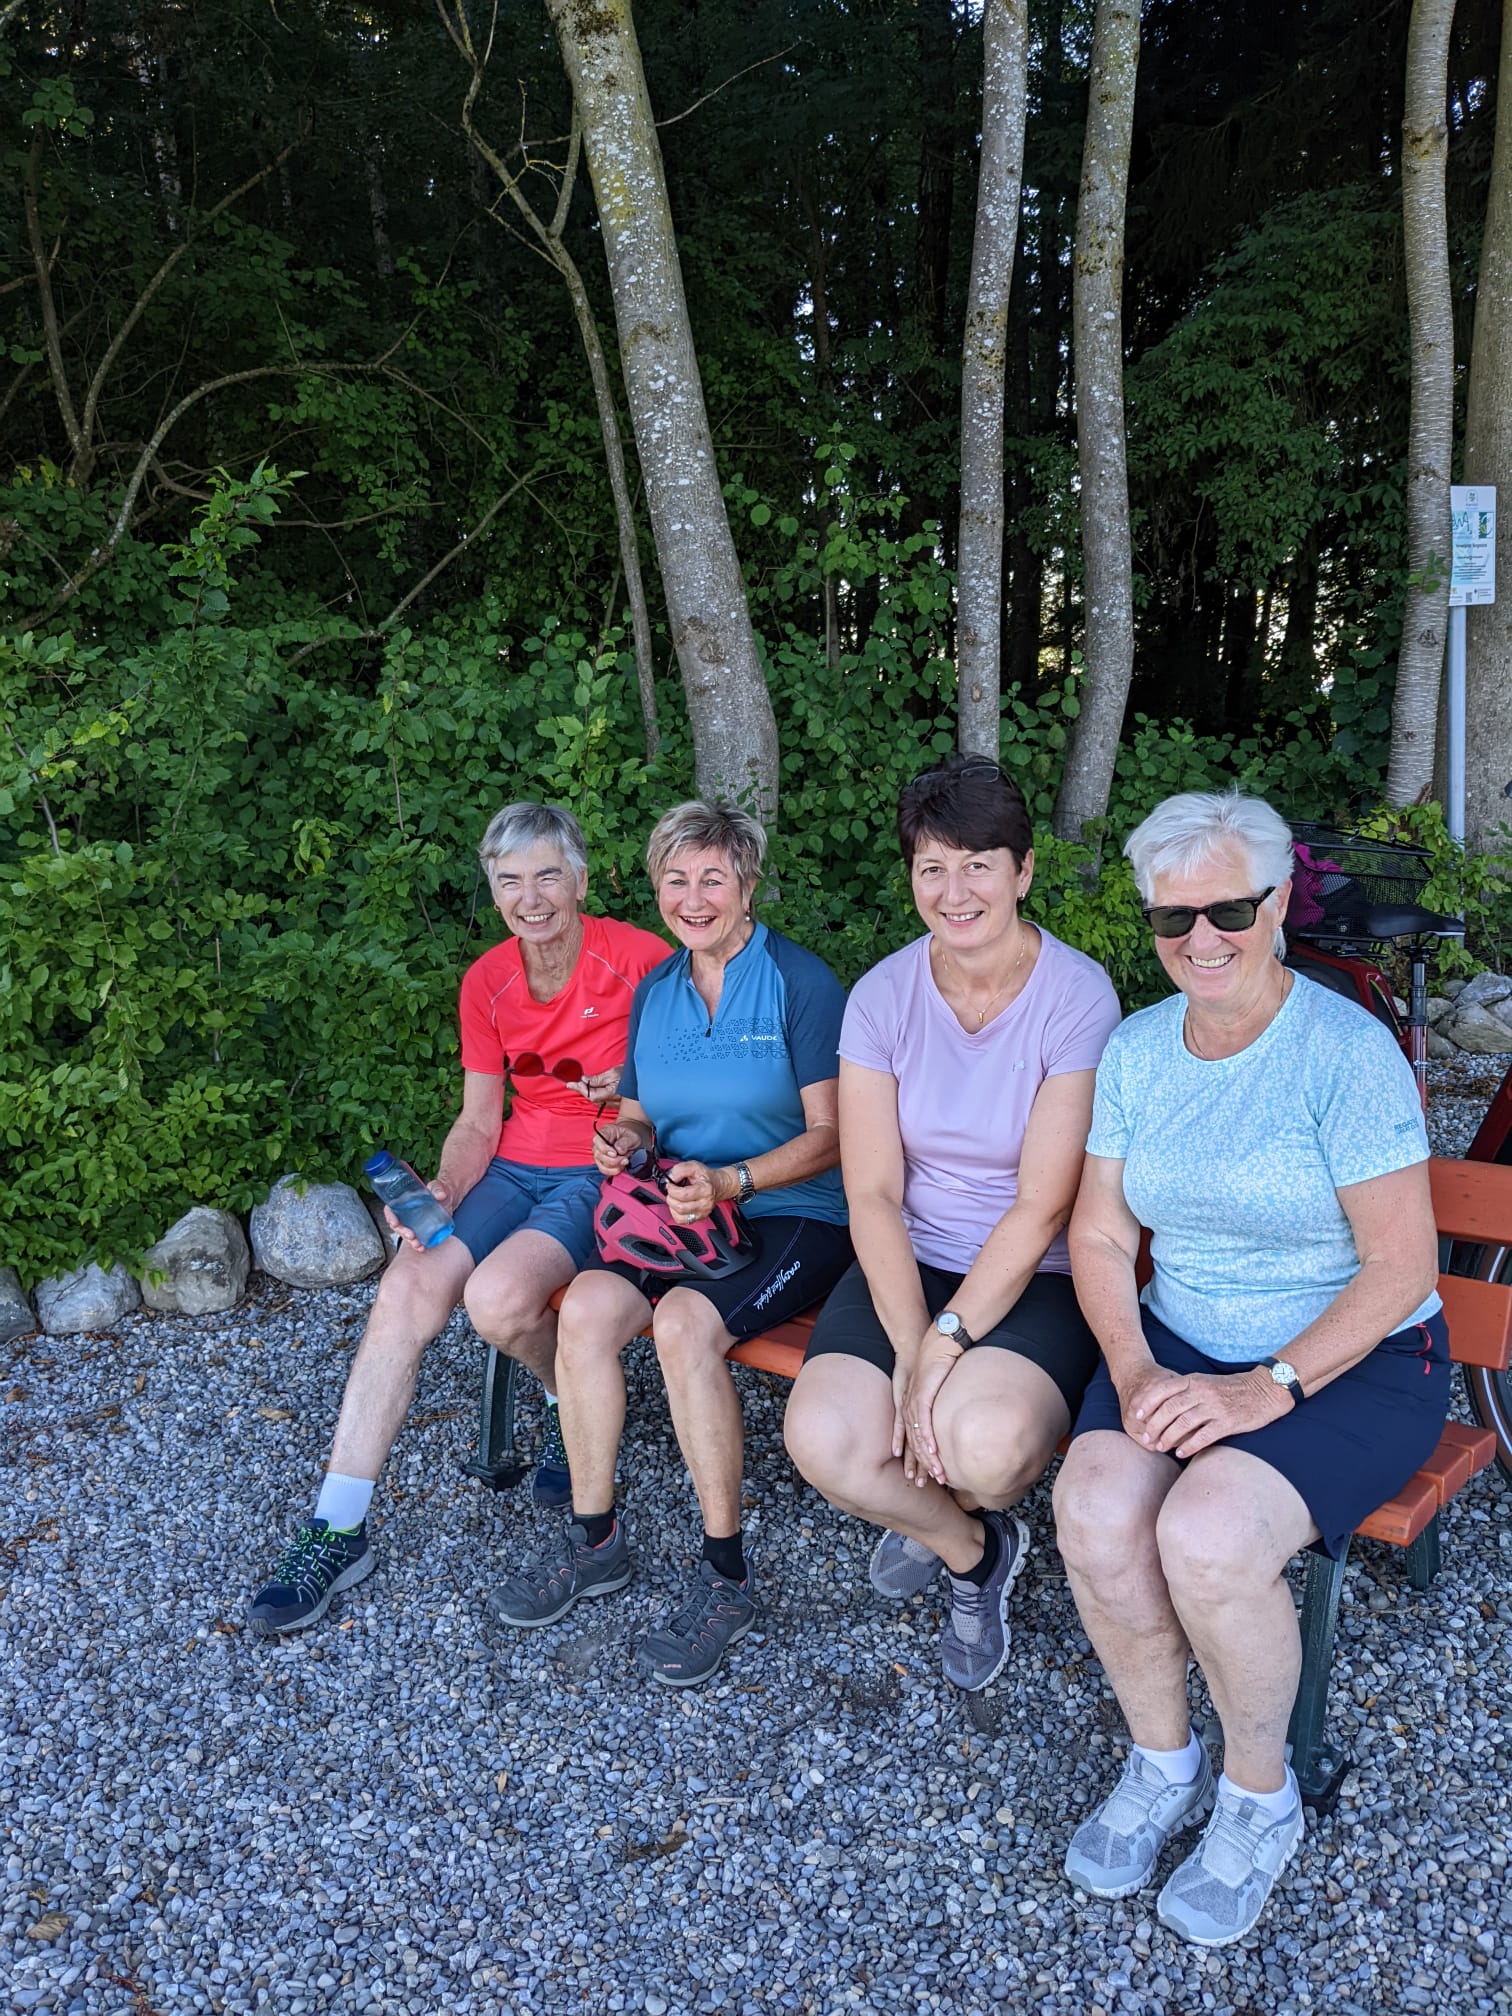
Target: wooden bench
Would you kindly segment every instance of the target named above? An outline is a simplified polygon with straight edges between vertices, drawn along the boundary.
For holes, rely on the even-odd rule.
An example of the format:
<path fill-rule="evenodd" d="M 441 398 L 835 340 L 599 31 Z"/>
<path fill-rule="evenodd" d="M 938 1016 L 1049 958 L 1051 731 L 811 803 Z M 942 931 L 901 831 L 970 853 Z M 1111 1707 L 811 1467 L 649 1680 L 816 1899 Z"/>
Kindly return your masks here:
<path fill-rule="evenodd" d="M 1289 1731 L 1293 1764 L 1305 1802 L 1320 1812 L 1332 1811 L 1351 1760 L 1326 1742 L 1326 1709 L 1346 1552 L 1337 1562 L 1317 1553 L 1307 1554 L 1302 1619 L 1303 1666 Z M 1357 1536 L 1405 1551 L 1413 1588 L 1427 1589 L 1440 1568 L 1440 1512 L 1495 1457 L 1495 1438 L 1490 1430 L 1449 1422 L 1429 1463 L 1360 1526 Z M 1512 1166 L 1435 1159 L 1430 1166 L 1435 1218 L 1441 1239 L 1468 1247 L 1512 1247 Z M 1505 1370 L 1512 1364 L 1512 1288 L 1447 1272 L 1439 1280 L 1455 1363 Z M 486 1345 L 477 1457 L 463 1468 L 495 1490 L 519 1483 L 531 1466 L 514 1455 L 515 1363 Z M 729 1359 L 790 1380 L 798 1374 L 814 1318 L 807 1313 L 732 1348 Z"/>

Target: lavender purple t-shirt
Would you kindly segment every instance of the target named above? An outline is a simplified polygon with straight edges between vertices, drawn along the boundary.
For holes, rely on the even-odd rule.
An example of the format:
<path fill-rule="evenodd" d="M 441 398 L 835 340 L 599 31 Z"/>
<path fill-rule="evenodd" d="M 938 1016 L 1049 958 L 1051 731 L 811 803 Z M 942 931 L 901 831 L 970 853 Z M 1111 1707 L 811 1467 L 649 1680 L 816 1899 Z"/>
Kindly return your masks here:
<path fill-rule="evenodd" d="M 1113 986 L 1101 966 L 1039 927 L 1040 953 L 1026 985 L 1009 1007 L 978 1032 L 963 1029 L 933 979 L 927 934 L 882 961 L 858 981 L 849 997 L 839 1046 L 841 1058 L 861 1067 L 891 1073 L 897 1081 L 899 1118 L 905 1162 L 902 1214 L 917 1259 L 947 1271 L 968 1272 L 984 1241 L 1015 1200 L 1023 1138 L 1034 1099 L 1043 1080 L 1063 1073 L 1094 1070 L 1121 1011 Z M 1070 1272 L 1064 1234 L 1052 1242 L 1039 1271 Z"/>

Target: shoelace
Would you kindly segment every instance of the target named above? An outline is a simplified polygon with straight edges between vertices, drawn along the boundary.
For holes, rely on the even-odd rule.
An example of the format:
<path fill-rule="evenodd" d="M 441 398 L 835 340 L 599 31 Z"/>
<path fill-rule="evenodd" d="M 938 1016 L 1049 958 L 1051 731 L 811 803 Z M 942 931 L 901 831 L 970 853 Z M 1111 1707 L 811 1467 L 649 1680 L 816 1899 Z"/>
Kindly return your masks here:
<path fill-rule="evenodd" d="M 982 1619 L 986 1606 L 986 1589 L 952 1576 L 952 1603 L 950 1626 L 963 1644 L 974 1645 L 980 1641 L 982 1630 Z"/>
<path fill-rule="evenodd" d="M 1245 1815 L 1258 1810 L 1248 1805 L 1237 1810 L 1220 1803 L 1204 1835 L 1198 1856 L 1204 1870 L 1226 1884 L 1240 1883 L 1253 1869 L 1253 1859 L 1260 1833 L 1246 1821 Z"/>
<path fill-rule="evenodd" d="M 313 1526 L 307 1525 L 300 1528 L 294 1540 L 286 1549 L 273 1571 L 273 1585 L 302 1589 L 308 1579 L 318 1591 L 335 1576 L 330 1557 L 336 1550 L 333 1544 L 340 1536 L 317 1533 Z"/>

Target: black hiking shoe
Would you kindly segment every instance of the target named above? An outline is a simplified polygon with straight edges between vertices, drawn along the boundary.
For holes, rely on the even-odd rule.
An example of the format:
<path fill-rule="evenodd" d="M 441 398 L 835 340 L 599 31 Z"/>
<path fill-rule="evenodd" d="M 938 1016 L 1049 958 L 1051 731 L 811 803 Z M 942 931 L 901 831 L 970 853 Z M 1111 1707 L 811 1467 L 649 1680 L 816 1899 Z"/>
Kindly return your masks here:
<path fill-rule="evenodd" d="M 623 1521 L 617 1518 L 609 1537 L 596 1548 L 586 1544 L 585 1528 L 572 1521 L 521 1569 L 490 1592 L 486 1600 L 489 1611 L 500 1622 L 515 1628 L 535 1629 L 553 1623 L 566 1614 L 580 1598 L 604 1596 L 624 1588 L 631 1576 L 631 1558 Z"/>
<path fill-rule="evenodd" d="M 637 1649 L 637 1664 L 654 1680 L 665 1686 L 684 1687 L 700 1684 L 718 1670 L 728 1649 L 753 1627 L 758 1616 L 749 1569 L 744 1586 L 719 1575 L 709 1561 L 699 1563 L 697 1586 L 686 1605 L 657 1632 L 647 1637 Z"/>

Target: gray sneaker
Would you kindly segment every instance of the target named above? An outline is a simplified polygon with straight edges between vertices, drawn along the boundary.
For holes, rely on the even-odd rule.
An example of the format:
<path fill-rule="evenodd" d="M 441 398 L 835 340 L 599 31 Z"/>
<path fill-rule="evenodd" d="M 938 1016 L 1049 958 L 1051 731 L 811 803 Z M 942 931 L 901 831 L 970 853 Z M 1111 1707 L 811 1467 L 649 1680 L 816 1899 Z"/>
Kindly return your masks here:
<path fill-rule="evenodd" d="M 889 1529 L 879 1539 L 870 1558 L 869 1577 L 873 1588 L 879 1596 L 891 1600 L 906 1600 L 928 1588 L 943 1567 L 940 1557 L 917 1540 Z"/>
<path fill-rule="evenodd" d="M 1220 1791 L 1210 1820 L 1192 1854 L 1172 1873 L 1156 1901 L 1159 1919 L 1182 1938 L 1204 1946 L 1223 1946 L 1242 1938 L 1256 1923 L 1278 1878 L 1302 1841 L 1306 1819 L 1299 1795 L 1292 1814 L 1276 1820 L 1252 1800 L 1236 1793 Z M 1297 1785 L 1288 1771 L 1294 1794 Z"/>
<path fill-rule="evenodd" d="M 685 1687 L 702 1683 L 718 1669 L 727 1650 L 750 1630 L 758 1618 L 749 1568 L 745 1587 L 718 1575 L 709 1561 L 700 1562 L 696 1587 L 687 1604 L 656 1632 L 647 1637 L 637 1649 L 637 1663 L 653 1680 L 670 1687 Z"/>
<path fill-rule="evenodd" d="M 996 1678 L 1006 1660 L 1011 1640 L 1006 1611 L 1011 1590 L 1028 1557 L 1029 1535 L 1021 1519 L 1002 1510 L 982 1511 L 978 1516 L 997 1531 L 999 1557 L 984 1587 L 951 1575 L 952 1610 L 940 1642 L 944 1676 L 963 1691 L 979 1691 Z"/>
<path fill-rule="evenodd" d="M 582 1598 L 603 1596 L 624 1588 L 631 1576 L 631 1560 L 623 1521 L 618 1518 L 608 1538 L 597 1547 L 588 1546 L 584 1527 L 569 1522 L 554 1540 L 490 1593 L 486 1600 L 489 1611 L 500 1622 L 516 1628 L 538 1628 L 559 1620 Z"/>
<path fill-rule="evenodd" d="M 1111 1795 L 1075 1831 L 1064 1860 L 1064 1872 L 1075 1887 L 1098 1898 L 1115 1899 L 1129 1895 L 1148 1883 L 1165 1842 L 1172 1834 L 1194 1823 L 1212 1804 L 1214 1779 L 1210 1757 L 1203 1747 L 1198 1775 L 1190 1784 L 1174 1784 L 1132 1747 L 1119 1780 Z"/>

